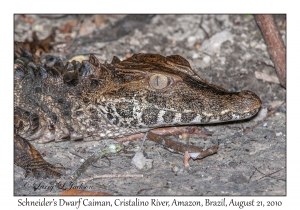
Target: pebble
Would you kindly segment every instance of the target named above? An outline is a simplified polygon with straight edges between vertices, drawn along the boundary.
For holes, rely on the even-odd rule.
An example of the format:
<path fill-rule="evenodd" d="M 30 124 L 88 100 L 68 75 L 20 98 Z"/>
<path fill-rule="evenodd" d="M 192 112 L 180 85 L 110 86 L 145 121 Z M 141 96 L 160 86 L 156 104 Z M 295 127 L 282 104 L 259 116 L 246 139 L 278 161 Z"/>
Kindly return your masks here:
<path fill-rule="evenodd" d="M 229 31 L 225 30 L 220 32 L 214 35 L 209 39 L 204 41 L 202 44 L 201 50 L 211 55 L 220 53 L 220 49 L 223 42 L 230 41 L 232 44 L 233 42 L 233 36 Z"/>
<path fill-rule="evenodd" d="M 204 62 L 209 63 L 211 61 L 211 57 L 209 56 L 205 56 L 203 59 Z"/>
<path fill-rule="evenodd" d="M 193 53 L 192 58 L 192 59 L 196 59 L 200 57 L 199 54 L 195 53 Z"/>
<path fill-rule="evenodd" d="M 172 166 L 172 172 L 176 173 L 180 170 L 179 169 L 177 166 Z"/>
<path fill-rule="evenodd" d="M 188 42 L 190 43 L 194 43 L 196 41 L 196 37 L 192 36 L 188 37 Z"/>
<path fill-rule="evenodd" d="M 284 107 L 279 107 L 278 110 L 279 112 L 286 113 L 286 108 Z"/>
<path fill-rule="evenodd" d="M 146 159 L 143 154 L 142 152 L 138 151 L 133 158 L 131 162 L 132 166 L 133 165 L 140 170 L 148 170 L 153 168 L 153 160 L 151 159 Z"/>

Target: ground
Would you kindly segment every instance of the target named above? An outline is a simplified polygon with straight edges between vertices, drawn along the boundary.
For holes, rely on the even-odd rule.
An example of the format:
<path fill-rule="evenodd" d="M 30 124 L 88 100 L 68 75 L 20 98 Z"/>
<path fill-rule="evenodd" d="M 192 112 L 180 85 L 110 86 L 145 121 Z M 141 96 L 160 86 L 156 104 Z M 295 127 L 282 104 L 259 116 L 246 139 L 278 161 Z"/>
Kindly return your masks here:
<path fill-rule="evenodd" d="M 103 192 L 114 195 L 286 195 L 286 91 L 277 81 L 274 66 L 269 57 L 264 40 L 252 15 L 160 15 L 140 17 L 138 21 L 132 20 L 124 15 L 65 15 L 53 17 L 46 15 L 14 15 L 15 25 L 14 35 L 15 41 L 31 40 L 32 31 L 36 31 L 39 38 L 44 38 L 49 35 L 53 27 L 58 27 L 55 43 L 61 43 L 53 49 L 52 54 L 60 55 L 64 59 L 80 58 L 92 53 L 102 62 L 106 61 L 110 62 L 115 54 L 122 60 L 135 53 L 158 53 L 165 56 L 175 54 L 180 55 L 188 60 L 195 71 L 205 80 L 231 91 L 252 90 L 262 99 L 262 107 L 260 113 L 254 118 L 247 121 L 201 126 L 201 130 L 214 132 L 211 136 L 204 139 L 194 135 L 190 136 L 190 144 L 197 145 L 206 145 L 213 144 L 218 137 L 219 143 L 218 153 L 203 159 L 201 163 L 190 160 L 190 168 L 184 168 L 182 155 L 172 153 L 150 141 L 146 141 L 141 148 L 142 141 L 136 141 L 124 144 L 124 148 L 119 154 L 109 156 L 110 164 L 106 159 L 102 159 L 96 163 L 100 168 L 90 167 L 81 178 L 87 178 L 91 176 L 107 174 L 120 175 L 126 174 L 138 176 L 127 178 L 107 178 L 97 179 L 84 183 L 85 190 Z M 70 142 L 39 144 L 34 144 L 38 150 L 42 152 L 45 159 L 51 163 L 60 163 L 68 169 L 67 174 L 80 165 L 84 159 L 105 144 L 101 142 Z M 24 177 L 24 170 L 15 166 L 14 175 L 14 195 L 57 195 L 61 194 L 60 183 L 70 184 L 70 180 L 60 179 L 36 179 L 32 177 Z M 130 163 L 139 148 L 147 159 L 153 160 L 153 168 L 139 170 Z M 276 15 L 275 19 L 284 40 L 286 36 L 284 15 Z M 173 138 L 184 141 L 180 135 Z M 79 181 L 73 185 L 81 186 Z"/>

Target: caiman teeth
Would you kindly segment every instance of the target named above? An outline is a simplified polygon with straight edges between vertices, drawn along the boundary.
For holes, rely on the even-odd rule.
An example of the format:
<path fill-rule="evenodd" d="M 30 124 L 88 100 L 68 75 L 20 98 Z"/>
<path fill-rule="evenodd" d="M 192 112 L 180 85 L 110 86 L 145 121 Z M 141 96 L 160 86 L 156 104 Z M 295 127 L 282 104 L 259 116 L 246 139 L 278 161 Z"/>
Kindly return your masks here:
<path fill-rule="evenodd" d="M 202 112 L 203 115 L 207 117 L 210 117 L 214 115 L 212 113 Z"/>
<path fill-rule="evenodd" d="M 223 115 L 231 111 L 227 109 L 222 111 L 221 110 L 221 115 Z"/>

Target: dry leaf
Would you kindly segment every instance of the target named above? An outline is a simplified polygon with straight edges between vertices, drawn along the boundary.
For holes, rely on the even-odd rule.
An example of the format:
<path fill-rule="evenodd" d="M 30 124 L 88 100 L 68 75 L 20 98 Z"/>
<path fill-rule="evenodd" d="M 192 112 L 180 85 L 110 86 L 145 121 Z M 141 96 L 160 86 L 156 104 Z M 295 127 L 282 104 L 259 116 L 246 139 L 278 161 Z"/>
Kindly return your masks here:
<path fill-rule="evenodd" d="M 60 27 L 60 32 L 63 33 L 71 33 L 72 29 L 72 27 L 70 25 L 66 24 L 61 28 Z"/>
<path fill-rule="evenodd" d="M 188 151 L 185 151 L 184 156 L 184 167 L 187 168 L 190 166 L 188 160 L 189 162 L 190 156 L 190 155 Z"/>
<path fill-rule="evenodd" d="M 281 30 L 286 30 L 286 19 L 285 19 L 280 27 Z"/>
<path fill-rule="evenodd" d="M 59 195 L 64 196 L 111 196 L 111 194 L 106 193 L 102 192 L 88 191 L 79 190 L 75 189 L 70 189 L 72 190 L 63 190 L 61 194 Z"/>
<path fill-rule="evenodd" d="M 22 15 L 24 21 L 29 23 L 32 24 L 35 22 L 34 19 L 31 18 L 25 15 Z"/>
<path fill-rule="evenodd" d="M 67 21 L 66 24 L 70 25 L 72 27 L 76 26 L 78 23 L 78 19 L 71 19 Z"/>
<path fill-rule="evenodd" d="M 195 49 L 200 49 L 201 45 L 199 43 L 195 43 L 194 46 Z"/>
<path fill-rule="evenodd" d="M 126 53 L 125 57 L 128 59 L 129 58 L 133 55 L 129 53 Z"/>
<path fill-rule="evenodd" d="M 104 28 L 106 25 L 105 21 L 107 20 L 107 15 L 95 15 L 94 18 L 95 23 L 97 27 Z"/>
<path fill-rule="evenodd" d="M 70 35 L 66 35 L 68 36 L 65 36 L 65 40 L 67 41 L 72 40 L 72 37 Z"/>
<path fill-rule="evenodd" d="M 188 133 L 183 133 L 182 136 L 183 139 L 188 139 L 189 135 Z"/>
<path fill-rule="evenodd" d="M 264 80 L 265 81 L 274 83 L 279 84 L 280 84 L 279 80 L 277 76 L 270 75 L 262 72 L 256 71 L 255 72 L 255 77 L 258 79 Z"/>
<path fill-rule="evenodd" d="M 70 19 L 72 20 L 68 20 L 62 28 L 60 28 L 60 32 L 63 33 L 70 33 L 72 32 L 72 28 L 77 25 L 78 21 L 77 19 Z"/>
<path fill-rule="evenodd" d="M 269 107 L 270 105 L 272 109 L 274 109 L 281 105 L 283 102 L 284 101 L 271 101 L 273 102 L 269 103 Z"/>
<path fill-rule="evenodd" d="M 79 35 L 82 36 L 92 33 L 95 29 L 95 24 L 91 21 L 93 20 L 86 19 L 82 24 L 79 31 Z"/>

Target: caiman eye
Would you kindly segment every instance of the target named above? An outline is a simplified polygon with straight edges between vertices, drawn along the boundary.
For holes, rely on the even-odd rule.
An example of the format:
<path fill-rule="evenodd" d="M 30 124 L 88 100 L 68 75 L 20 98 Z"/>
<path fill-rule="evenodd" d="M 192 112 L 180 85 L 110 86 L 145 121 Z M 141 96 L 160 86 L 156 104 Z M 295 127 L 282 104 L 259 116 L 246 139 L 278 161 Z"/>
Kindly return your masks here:
<path fill-rule="evenodd" d="M 166 87 L 170 84 L 170 81 L 168 77 L 164 75 L 160 74 L 155 74 L 151 76 L 150 77 L 149 82 L 152 88 L 158 89 L 162 89 Z"/>

